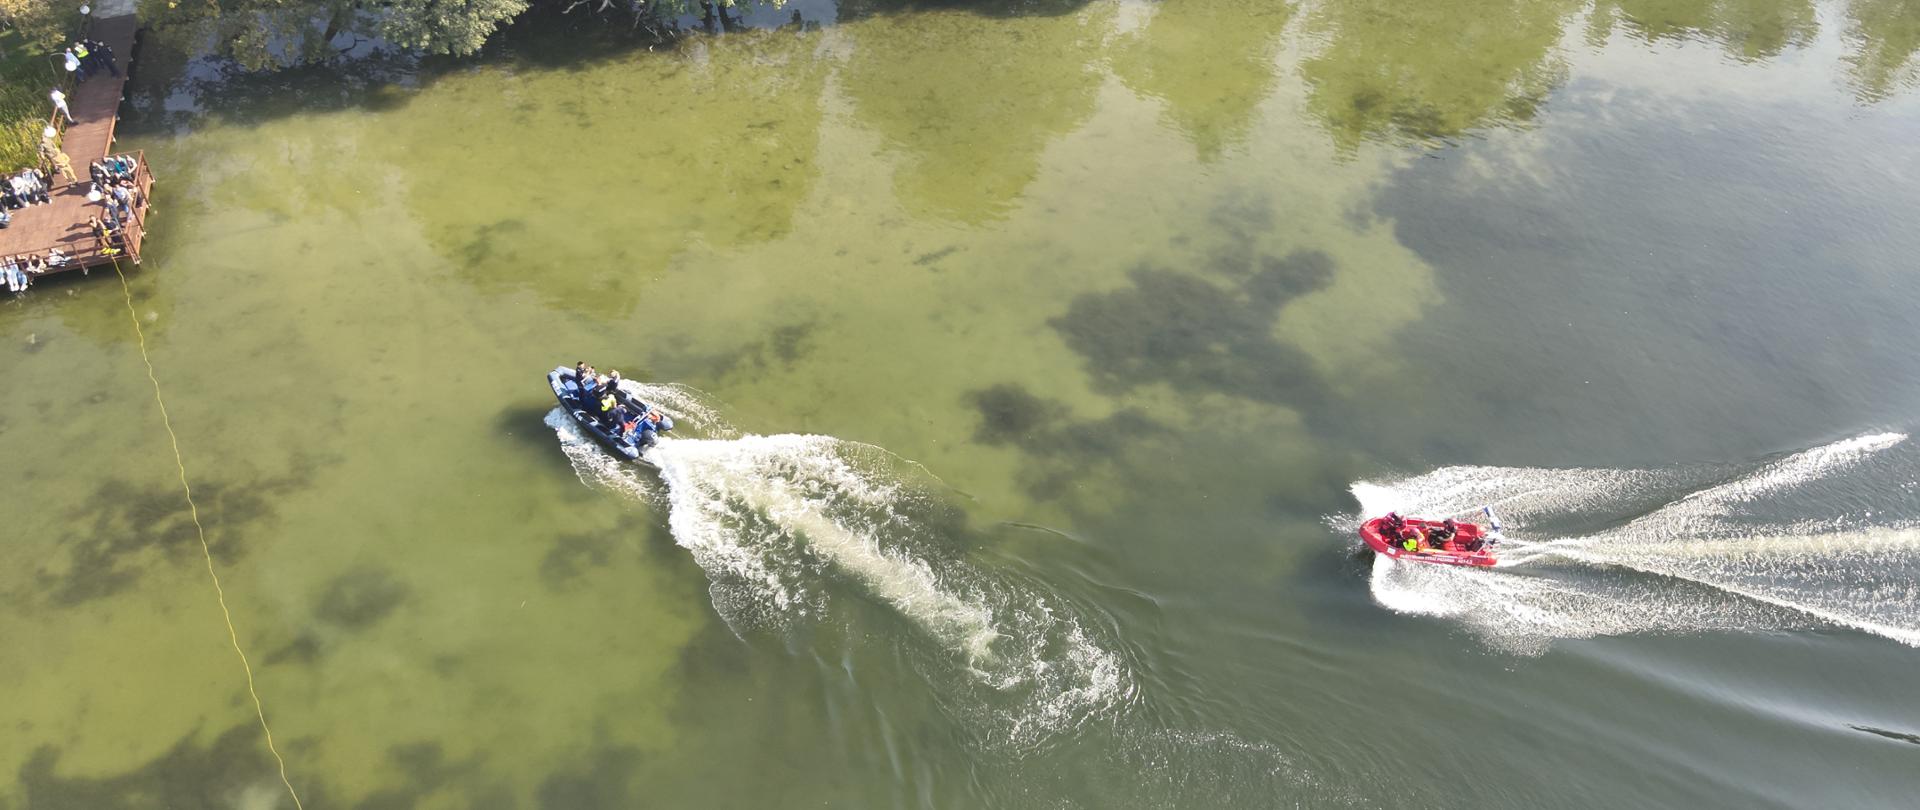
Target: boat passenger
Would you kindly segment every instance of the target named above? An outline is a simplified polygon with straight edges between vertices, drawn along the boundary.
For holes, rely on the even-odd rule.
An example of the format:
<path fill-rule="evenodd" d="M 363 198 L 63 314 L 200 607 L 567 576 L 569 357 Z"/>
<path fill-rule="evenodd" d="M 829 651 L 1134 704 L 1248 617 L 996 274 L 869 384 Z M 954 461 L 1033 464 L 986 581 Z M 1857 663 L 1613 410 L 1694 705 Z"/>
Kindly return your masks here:
<path fill-rule="evenodd" d="M 622 378 L 618 370 L 612 370 L 607 377 L 605 383 L 608 388 L 613 389 L 618 389 Z"/>
<path fill-rule="evenodd" d="M 673 430 L 673 424 L 672 419 L 655 409 L 648 408 L 644 415 L 639 418 L 637 427 L 638 437 L 634 444 L 642 448 L 649 447 L 657 442 L 658 434 Z"/>
<path fill-rule="evenodd" d="M 1431 530 L 1428 536 L 1429 546 L 1439 550 L 1446 550 L 1446 544 L 1457 535 L 1457 523 L 1450 518 L 1443 521 L 1441 525 Z"/>
<path fill-rule="evenodd" d="M 1417 552 L 1420 547 L 1422 539 L 1421 535 L 1417 527 L 1409 526 L 1401 537 L 1400 541 L 1400 545 L 1406 552 Z"/>
<path fill-rule="evenodd" d="M 603 388 L 598 403 L 598 412 L 601 414 L 607 414 L 613 411 L 619 402 L 617 397 L 611 388 Z"/>

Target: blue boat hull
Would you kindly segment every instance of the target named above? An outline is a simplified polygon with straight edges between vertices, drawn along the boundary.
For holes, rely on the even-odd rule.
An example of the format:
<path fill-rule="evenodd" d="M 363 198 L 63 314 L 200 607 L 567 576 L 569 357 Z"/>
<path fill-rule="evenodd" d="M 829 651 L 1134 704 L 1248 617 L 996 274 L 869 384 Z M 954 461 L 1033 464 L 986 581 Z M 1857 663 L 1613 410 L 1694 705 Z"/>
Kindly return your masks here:
<path fill-rule="evenodd" d="M 592 436 L 604 447 L 618 457 L 652 467 L 656 466 L 642 457 L 642 448 L 613 434 L 596 419 L 587 409 L 587 404 L 579 399 L 573 369 L 562 366 L 549 373 L 547 378 L 558 403 L 586 433 Z"/>

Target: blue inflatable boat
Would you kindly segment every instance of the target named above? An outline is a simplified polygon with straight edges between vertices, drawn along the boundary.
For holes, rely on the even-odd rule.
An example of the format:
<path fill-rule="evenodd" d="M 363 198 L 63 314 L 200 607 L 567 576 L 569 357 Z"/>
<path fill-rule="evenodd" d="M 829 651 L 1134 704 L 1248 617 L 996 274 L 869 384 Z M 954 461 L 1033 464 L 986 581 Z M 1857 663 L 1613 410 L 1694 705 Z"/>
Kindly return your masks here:
<path fill-rule="evenodd" d="M 643 458 L 643 451 L 654 442 L 654 432 L 635 432 L 626 437 L 619 435 L 611 420 L 599 416 L 598 404 L 582 399 L 581 390 L 572 368 L 562 366 L 555 369 L 546 376 L 561 408 L 569 413 L 582 429 L 619 457 L 651 467 L 657 466 Z M 616 389 L 615 396 L 637 414 L 645 414 L 651 407 L 624 391 Z M 672 426 L 671 418 L 663 419 L 660 431 L 670 430 Z"/>

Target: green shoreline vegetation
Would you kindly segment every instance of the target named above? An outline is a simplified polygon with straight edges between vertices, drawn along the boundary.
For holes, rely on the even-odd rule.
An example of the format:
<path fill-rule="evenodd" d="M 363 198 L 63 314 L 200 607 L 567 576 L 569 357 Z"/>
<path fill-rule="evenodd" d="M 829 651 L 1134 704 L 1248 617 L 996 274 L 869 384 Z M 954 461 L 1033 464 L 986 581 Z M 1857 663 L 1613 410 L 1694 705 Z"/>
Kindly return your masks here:
<path fill-rule="evenodd" d="M 37 145 L 51 112 L 47 91 L 53 84 L 64 80 L 55 71 L 51 57 L 60 44 L 71 32 L 65 23 L 78 23 L 77 3 L 69 16 L 67 5 L 46 0 L 0 0 L 0 170 L 14 170 L 37 162 Z"/>
<path fill-rule="evenodd" d="M 157 29 L 179 26 L 205 28 L 218 50 L 250 70 L 289 67 L 328 60 L 364 41 L 384 42 L 422 54 L 464 56 L 476 53 L 502 28 L 535 13 L 590 17 L 658 39 L 671 33 L 670 18 L 686 15 L 728 15 L 738 0 L 475 0 L 453 5 L 430 0 L 393 0 L 376 4 L 355 0 L 324 0 L 291 4 L 274 0 L 208 0 L 199 3 L 180 0 L 144 0 L 140 7 L 143 23 Z M 746 0 L 756 5 L 782 8 L 786 0 Z"/>

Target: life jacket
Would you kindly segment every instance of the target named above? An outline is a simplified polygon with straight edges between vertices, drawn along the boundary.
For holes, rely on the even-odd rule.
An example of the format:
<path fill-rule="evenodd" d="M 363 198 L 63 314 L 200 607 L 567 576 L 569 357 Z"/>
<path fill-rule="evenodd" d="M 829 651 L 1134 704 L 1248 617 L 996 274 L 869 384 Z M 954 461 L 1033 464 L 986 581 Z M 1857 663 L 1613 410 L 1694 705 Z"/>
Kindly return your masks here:
<path fill-rule="evenodd" d="M 617 403 L 617 399 L 613 394 L 609 392 L 600 399 L 600 406 L 603 411 L 611 411 Z"/>
<path fill-rule="evenodd" d="M 73 50 L 77 58 L 84 60 L 89 56 L 89 52 L 83 44 L 76 43 Z"/>

